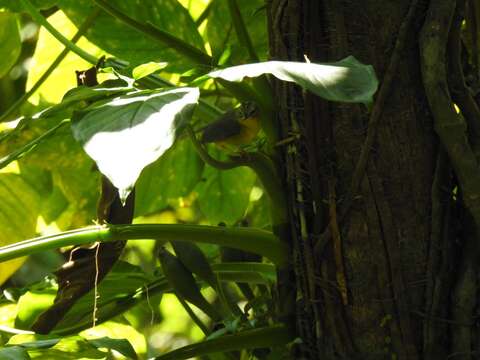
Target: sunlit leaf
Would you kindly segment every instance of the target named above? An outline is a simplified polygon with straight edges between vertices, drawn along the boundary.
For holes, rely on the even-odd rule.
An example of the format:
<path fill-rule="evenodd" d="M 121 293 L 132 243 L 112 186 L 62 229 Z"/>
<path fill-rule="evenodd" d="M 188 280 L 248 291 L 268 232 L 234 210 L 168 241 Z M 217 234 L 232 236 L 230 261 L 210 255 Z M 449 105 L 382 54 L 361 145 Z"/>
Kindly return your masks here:
<path fill-rule="evenodd" d="M 204 163 L 199 157 L 190 141 L 179 141 L 159 159 L 144 169 L 137 183 L 136 188 L 135 215 L 139 216 L 151 213 L 162 209 L 178 198 L 189 194 L 200 180 L 204 167 Z"/>
<path fill-rule="evenodd" d="M 107 337 L 103 337 L 101 338 L 88 340 L 88 342 L 97 348 L 104 348 L 108 349 L 115 350 L 125 356 L 129 359 L 137 359 L 137 355 L 136 355 L 135 351 L 129 341 L 125 339 L 114 339 Z"/>
<path fill-rule="evenodd" d="M 219 352 L 224 352 L 242 349 L 246 349 L 286 345 L 293 340 L 292 336 L 284 326 L 280 325 L 273 325 L 273 326 L 244 331 L 232 335 L 228 335 L 186 346 L 175 350 L 155 358 L 157 360 L 181 360 L 212 353 Z"/>
<path fill-rule="evenodd" d="M 74 53 L 70 52 L 34 95 L 28 100 L 34 104 L 38 104 L 42 100 L 49 103 L 59 103 L 66 92 L 71 89 L 77 86 L 75 70 L 84 70 L 93 66 Z M 27 84 L 27 90 L 31 88 L 64 48 L 49 32 L 42 27 L 40 30 L 38 39 L 28 75 Z M 47 20 L 67 38 L 72 38 L 78 29 L 75 26 L 65 15 L 62 11 L 57 11 L 47 19 Z M 85 38 L 81 38 L 77 43 L 78 46 L 96 56 L 101 56 L 104 52 L 89 42 Z"/>
<path fill-rule="evenodd" d="M 83 147 L 87 154 L 95 160 L 100 171 L 119 189 L 119 194 L 123 200 L 127 197 L 144 167 L 155 161 L 173 144 L 177 127 L 188 121 L 194 106 L 198 102 L 199 92 L 197 88 L 180 88 L 172 90 L 156 91 L 138 91 L 115 98 L 107 102 L 95 103 L 73 119 L 72 130 L 75 138 Z"/>
<path fill-rule="evenodd" d="M 0 12 L 0 78 L 4 76 L 16 62 L 21 50 L 21 42 L 19 30 L 17 22 L 17 15 L 7 12 Z"/>
<path fill-rule="evenodd" d="M 52 288 L 53 289 L 38 290 L 34 290 L 26 292 L 25 294 L 21 296 L 18 302 L 18 310 L 17 317 L 15 321 L 15 327 L 23 329 L 29 329 L 34 322 L 38 315 L 44 311 L 53 304 L 54 299 L 57 290 Z"/>
<path fill-rule="evenodd" d="M 137 80 L 147 76 L 165 68 L 168 64 L 169 63 L 163 62 L 147 62 L 149 63 L 142 64 L 136 67 L 132 70 L 132 74 L 133 78 Z"/>
<path fill-rule="evenodd" d="M 248 52 L 240 44 L 233 26 L 227 1 L 213 1 L 212 7 L 210 12 L 206 26 L 206 36 L 215 57 L 218 58 L 228 50 L 231 62 L 237 64 L 245 63 L 248 59 Z M 247 1 L 237 1 L 240 9 L 243 20 L 247 28 L 255 50 L 260 59 L 265 60 L 268 54 L 268 42 L 266 10 L 263 8 L 264 4 L 264 0 L 251 0 Z"/>
<path fill-rule="evenodd" d="M 246 77 L 257 77 L 264 74 L 270 74 L 281 80 L 295 83 L 323 98 L 332 101 L 350 102 L 371 103 L 373 96 L 377 89 L 378 83 L 373 67 L 369 65 L 365 65 L 361 63 L 352 56 L 350 56 L 342 60 L 334 63 L 321 64 L 281 61 L 270 61 L 258 63 L 235 66 L 209 73 L 209 76 L 215 78 L 221 78 L 225 80 L 237 82 L 241 81 Z"/>
<path fill-rule="evenodd" d="M 117 57 L 128 61 L 134 66 L 150 61 L 167 61 L 173 68 L 186 70 L 192 65 L 186 58 L 172 49 L 133 29 L 118 21 L 109 14 L 102 12 L 86 35 L 88 39 L 101 48 Z M 144 0 L 140 1 L 130 0 L 121 0 L 113 4 L 121 11 L 143 23 L 150 23 L 156 27 L 173 35 L 200 49 L 204 46 L 195 24 L 187 10 L 180 5 L 177 0 Z M 95 5 L 89 0 L 62 0 L 58 2 L 62 9 L 77 26 L 83 21 Z"/>
<path fill-rule="evenodd" d="M 37 217 L 40 210 L 40 197 L 33 187 L 23 179 L 21 175 L 8 173 L 0 173 L 0 239 L 0 245 L 4 246 L 30 237 L 34 235 L 36 227 Z M 23 259 L 17 259 L 0 264 L 0 284 L 10 277 L 24 261 Z"/>

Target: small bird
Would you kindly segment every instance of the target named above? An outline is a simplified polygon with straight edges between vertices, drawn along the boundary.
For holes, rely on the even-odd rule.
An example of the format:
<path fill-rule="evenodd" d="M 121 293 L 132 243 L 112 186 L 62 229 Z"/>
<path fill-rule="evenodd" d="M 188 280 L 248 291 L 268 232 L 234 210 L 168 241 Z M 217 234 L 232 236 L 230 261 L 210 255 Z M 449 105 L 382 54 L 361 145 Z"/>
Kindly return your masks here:
<path fill-rule="evenodd" d="M 214 143 L 220 147 L 229 150 L 235 149 L 241 146 L 250 144 L 257 135 L 260 129 L 259 116 L 260 111 L 258 105 L 253 102 L 244 102 L 240 107 L 228 111 L 216 120 L 206 126 L 203 130 L 201 138 L 202 143 Z"/>

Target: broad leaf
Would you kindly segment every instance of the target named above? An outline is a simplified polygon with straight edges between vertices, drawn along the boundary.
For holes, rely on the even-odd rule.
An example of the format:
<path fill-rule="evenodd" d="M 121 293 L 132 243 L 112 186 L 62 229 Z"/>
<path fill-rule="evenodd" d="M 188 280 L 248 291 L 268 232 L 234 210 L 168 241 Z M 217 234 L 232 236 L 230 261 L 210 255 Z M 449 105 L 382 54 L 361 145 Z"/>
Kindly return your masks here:
<path fill-rule="evenodd" d="M 178 360 L 187 359 L 198 356 L 219 352 L 225 352 L 244 349 L 248 349 L 264 347 L 281 346 L 285 345 L 293 340 L 292 336 L 284 326 L 280 325 L 273 325 L 273 326 L 244 331 L 232 335 L 228 335 L 204 341 L 177 349 L 168 353 L 154 358 L 157 360 Z"/>
<path fill-rule="evenodd" d="M 190 141 L 178 141 L 174 146 L 165 153 L 162 157 L 152 164 L 145 168 L 136 185 L 135 214 L 139 216 L 155 212 L 164 208 L 181 197 L 189 194 L 200 180 L 203 173 L 204 163 L 199 157 Z"/>
<path fill-rule="evenodd" d="M 226 263 L 222 263 L 212 264 L 212 270 L 219 275 L 221 280 L 226 281 L 231 281 L 253 283 L 262 283 L 267 284 L 276 282 L 276 273 L 275 266 L 271 264 L 246 262 L 241 263 L 231 262 Z"/>
<path fill-rule="evenodd" d="M 117 20 L 109 14 L 102 12 L 95 22 L 86 34 L 87 38 L 93 43 L 114 56 L 128 61 L 134 66 L 150 61 L 167 61 L 172 68 L 186 70 L 193 65 L 185 57 L 179 54 L 174 50 L 135 30 Z M 188 43 L 201 49 L 203 45 L 202 40 L 192 19 L 187 10 L 180 5 L 177 0 L 145 0 L 141 1 L 131 0 L 111 2 L 119 10 L 143 23 L 148 23 L 183 40 Z M 59 0 L 59 6 L 78 27 L 95 5 L 89 0 Z"/>
<path fill-rule="evenodd" d="M 13 12 L 21 12 L 24 10 L 22 5 L 19 1 L 5 0 L 0 0 L 0 10 L 4 7 L 8 9 Z M 48 9 L 52 7 L 56 4 L 57 0 L 30 0 L 33 5 L 39 9 Z"/>
<path fill-rule="evenodd" d="M 48 359 L 71 359 L 73 360 L 81 358 L 92 359 L 104 359 L 107 354 L 96 349 L 100 347 L 109 349 L 109 346 L 99 346 L 96 344 L 79 336 L 66 337 L 66 338 L 49 339 L 45 336 L 33 335 L 15 335 L 9 340 L 8 345 L 16 345 L 26 349 L 31 358 Z"/>
<path fill-rule="evenodd" d="M 125 356 L 129 359 L 137 359 L 137 355 L 136 355 L 135 351 L 129 341 L 125 339 L 114 339 L 107 337 L 96 339 L 91 339 L 87 341 L 97 348 L 105 348 L 115 350 Z"/>
<path fill-rule="evenodd" d="M 38 214 L 40 210 L 40 198 L 36 190 L 28 183 L 23 179 L 21 175 L 8 173 L 0 173 L 0 229 L 0 245 L 3 246 L 31 237 L 35 234 Z M 4 282 L 23 263 L 23 259 L 17 259 L 0 264 L 0 284 Z"/>
<path fill-rule="evenodd" d="M 224 222 L 228 224 L 234 224 L 243 217 L 249 203 L 249 196 L 256 179 L 255 173 L 248 168 L 242 167 L 224 171 L 219 170 L 206 166 L 203 176 L 204 181 L 199 183 L 195 189 L 198 193 L 198 200 L 200 209 L 212 225 L 216 225 L 220 222 Z"/>
<path fill-rule="evenodd" d="M 163 62 L 147 62 L 149 63 L 142 64 L 136 67 L 132 70 L 132 74 L 133 78 L 137 80 L 164 69 L 168 64 L 169 63 Z"/>
<path fill-rule="evenodd" d="M 209 44 L 212 49 L 213 55 L 218 59 L 223 56 L 229 58 L 234 64 L 244 63 L 248 61 L 248 52 L 239 43 L 235 30 L 233 26 L 227 1 L 213 1 L 207 24 L 205 33 Z M 263 8 L 264 4 L 264 0 L 257 0 L 241 1 L 237 0 L 241 12 L 242 18 L 247 28 L 255 50 L 260 59 L 265 60 L 268 54 L 268 40 L 266 10 Z"/>
<path fill-rule="evenodd" d="M 23 295 L 21 296 L 18 302 L 18 310 L 17 317 L 15 321 L 15 327 L 23 329 L 29 329 L 34 322 L 38 315 L 44 311 L 53 304 L 56 292 L 56 289 L 52 288 L 53 289 L 37 290 L 28 291 Z"/>
<path fill-rule="evenodd" d="M 240 82 L 246 77 L 256 77 L 266 74 L 270 74 L 281 80 L 295 83 L 317 95 L 327 100 L 343 102 L 358 102 L 368 104 L 372 102 L 373 96 L 377 89 L 378 83 L 373 67 L 369 65 L 365 65 L 361 63 L 352 56 L 350 56 L 342 60 L 334 63 L 320 64 L 282 61 L 270 61 L 258 63 L 235 66 L 209 73 L 210 77 L 223 79 L 229 81 Z"/>
<path fill-rule="evenodd" d="M 7 12 L 0 12 L 0 78 L 4 76 L 16 62 L 21 50 L 21 43 L 19 30 L 17 22 L 17 15 Z"/>
<path fill-rule="evenodd" d="M 11 346 L 7 347 L 4 347 L 0 349 L 0 358 L 4 360 L 29 360 L 31 359 L 27 351 L 27 350 L 20 346 Z"/>
<path fill-rule="evenodd" d="M 59 103 L 67 91 L 77 86 L 76 79 L 75 70 L 83 70 L 93 66 L 70 51 L 65 58 L 34 95 L 28 100 L 34 104 L 38 104 L 42 102 L 53 103 Z M 64 48 L 43 26 L 40 30 L 35 52 L 32 59 L 32 66 L 28 73 L 27 86 L 27 90 L 33 87 L 33 86 Z M 65 15 L 62 11 L 57 11 L 47 19 L 47 20 L 67 38 L 72 38 L 78 29 L 75 26 Z M 78 46 L 95 56 L 100 56 L 105 53 L 82 37 L 77 43 Z M 85 14 L 87 17 L 90 13 Z"/>
<path fill-rule="evenodd" d="M 126 302 L 135 295 L 137 289 L 143 288 L 153 280 L 140 269 L 141 268 L 119 260 L 105 278 L 100 283 L 97 289 L 98 298 L 97 303 L 98 310 L 96 315 L 100 319 L 104 319 L 106 314 L 115 307 L 118 300 Z M 85 327 L 91 325 L 92 319 L 92 310 L 94 302 L 94 292 L 93 290 L 78 300 L 64 318 L 59 323 L 55 329 L 55 332 L 74 327 L 80 324 L 85 324 Z"/>
<path fill-rule="evenodd" d="M 136 91 L 105 102 L 94 103 L 72 119 L 72 130 L 75 138 L 83 147 L 87 154 L 95 160 L 100 171 L 118 188 L 122 201 L 128 196 L 143 168 L 158 159 L 173 144 L 177 127 L 185 123 L 190 118 L 194 105 L 198 102 L 199 92 L 198 88 L 180 88 L 164 91 Z"/>

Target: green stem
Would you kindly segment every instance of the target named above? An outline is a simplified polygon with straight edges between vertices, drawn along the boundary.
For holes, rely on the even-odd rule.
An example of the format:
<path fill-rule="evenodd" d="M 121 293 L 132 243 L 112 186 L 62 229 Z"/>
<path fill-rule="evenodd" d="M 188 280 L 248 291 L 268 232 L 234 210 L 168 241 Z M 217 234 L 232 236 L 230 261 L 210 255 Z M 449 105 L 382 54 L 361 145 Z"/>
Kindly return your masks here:
<path fill-rule="evenodd" d="M 52 235 L 40 237 L 5 246 L 0 248 L 0 262 L 42 251 L 73 245 L 87 244 L 98 241 L 103 242 L 136 239 L 150 239 L 170 241 L 175 240 L 188 241 L 214 244 L 234 248 L 259 254 L 268 258 L 276 264 L 281 264 L 287 261 L 289 255 L 287 246 L 281 242 L 270 232 L 252 228 L 233 228 L 193 225 L 167 224 L 138 224 L 134 225 L 119 225 L 97 226 L 74 230 Z"/>
<path fill-rule="evenodd" d="M 96 57 L 88 53 L 82 49 L 66 38 L 59 32 L 44 18 L 30 1 L 31 0 L 19 0 L 27 12 L 36 22 L 44 27 L 60 42 L 69 50 L 78 54 L 84 59 L 93 64 L 97 63 Z"/>
<path fill-rule="evenodd" d="M 22 104 L 26 102 L 38 89 L 46 80 L 62 61 L 70 51 L 71 48 L 65 47 L 48 68 L 37 81 L 28 92 L 27 92 L 12 105 L 5 113 L 0 116 L 0 123 L 7 121 L 9 116 L 16 112 Z M 85 33 L 92 24 L 94 20 L 99 16 L 100 10 L 96 8 L 86 19 L 75 34 L 70 41 L 74 45 Z"/>
<path fill-rule="evenodd" d="M 141 23 L 117 9 L 104 0 L 93 0 L 95 4 L 109 14 L 132 28 L 148 35 L 155 40 L 168 47 L 174 49 L 179 53 L 200 64 L 211 66 L 212 64 L 212 58 L 207 54 L 201 50 L 174 36 L 157 28 L 149 23 L 145 24 Z"/>
<path fill-rule="evenodd" d="M 18 149 L 6 156 L 0 159 L 0 169 L 5 167 L 12 162 L 22 157 L 35 148 L 39 144 L 52 135 L 61 127 L 66 124 L 70 122 L 70 120 L 63 120 L 55 126 L 44 133 Z"/>

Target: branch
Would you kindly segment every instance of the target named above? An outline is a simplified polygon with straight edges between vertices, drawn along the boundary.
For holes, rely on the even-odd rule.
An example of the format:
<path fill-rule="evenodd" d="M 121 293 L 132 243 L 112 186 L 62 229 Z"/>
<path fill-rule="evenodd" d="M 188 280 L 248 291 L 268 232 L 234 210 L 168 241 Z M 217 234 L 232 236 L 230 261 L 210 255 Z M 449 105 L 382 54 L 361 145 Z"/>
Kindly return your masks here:
<path fill-rule="evenodd" d="M 86 244 L 94 242 L 107 242 L 123 240 L 146 239 L 163 240 L 167 241 L 176 240 L 215 244 L 260 254 L 270 259 L 277 264 L 282 264 L 289 258 L 289 252 L 287 246 L 279 241 L 277 237 L 270 232 L 252 228 L 233 228 L 193 225 L 167 224 L 136 224 L 134 225 L 114 225 L 89 227 L 65 232 L 54 235 L 40 237 L 5 246 L 0 248 L 0 262 L 5 261 L 34 253 L 66 246 Z"/>

